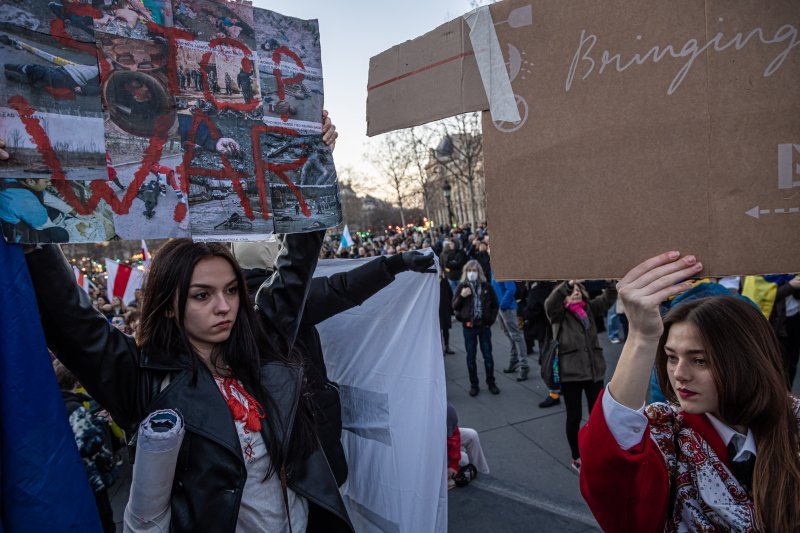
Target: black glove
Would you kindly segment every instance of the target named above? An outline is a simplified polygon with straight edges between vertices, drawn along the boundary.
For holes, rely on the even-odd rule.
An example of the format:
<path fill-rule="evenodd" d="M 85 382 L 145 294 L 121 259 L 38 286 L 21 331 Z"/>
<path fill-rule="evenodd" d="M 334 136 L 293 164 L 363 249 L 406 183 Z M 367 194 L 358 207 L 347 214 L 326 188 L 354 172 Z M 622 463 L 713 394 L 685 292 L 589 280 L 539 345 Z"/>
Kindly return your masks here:
<path fill-rule="evenodd" d="M 411 251 L 402 253 L 402 260 L 407 269 L 416 272 L 424 272 L 434 265 L 434 260 L 433 254 L 424 254 L 418 251 Z"/>

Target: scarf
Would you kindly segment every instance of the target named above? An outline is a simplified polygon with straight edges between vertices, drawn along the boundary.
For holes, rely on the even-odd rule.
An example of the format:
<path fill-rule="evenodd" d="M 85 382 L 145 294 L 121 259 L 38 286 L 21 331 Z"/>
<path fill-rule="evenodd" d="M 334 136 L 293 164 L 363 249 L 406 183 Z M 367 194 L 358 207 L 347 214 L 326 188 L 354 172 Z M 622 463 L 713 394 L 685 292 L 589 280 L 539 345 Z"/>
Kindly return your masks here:
<path fill-rule="evenodd" d="M 482 317 L 482 300 L 481 296 L 482 292 L 482 287 L 479 281 L 473 282 L 468 282 L 469 286 L 474 296 L 473 299 L 473 323 L 475 324 L 479 323 Z"/>
<path fill-rule="evenodd" d="M 583 301 L 576 303 L 572 303 L 567 305 L 567 309 L 580 321 L 583 326 L 585 330 L 590 330 L 591 324 L 586 310 L 587 304 Z"/>

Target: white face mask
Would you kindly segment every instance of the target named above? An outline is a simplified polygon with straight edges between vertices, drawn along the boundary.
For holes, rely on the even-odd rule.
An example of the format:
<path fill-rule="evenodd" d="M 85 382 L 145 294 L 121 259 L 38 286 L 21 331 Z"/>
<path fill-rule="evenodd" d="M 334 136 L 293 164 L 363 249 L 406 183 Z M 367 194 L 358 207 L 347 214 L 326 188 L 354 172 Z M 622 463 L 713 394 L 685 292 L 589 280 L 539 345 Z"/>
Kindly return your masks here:
<path fill-rule="evenodd" d="M 468 273 L 467 271 L 467 279 L 471 282 L 473 282 L 477 281 L 478 277 L 478 272 L 473 271 L 469 271 Z"/>

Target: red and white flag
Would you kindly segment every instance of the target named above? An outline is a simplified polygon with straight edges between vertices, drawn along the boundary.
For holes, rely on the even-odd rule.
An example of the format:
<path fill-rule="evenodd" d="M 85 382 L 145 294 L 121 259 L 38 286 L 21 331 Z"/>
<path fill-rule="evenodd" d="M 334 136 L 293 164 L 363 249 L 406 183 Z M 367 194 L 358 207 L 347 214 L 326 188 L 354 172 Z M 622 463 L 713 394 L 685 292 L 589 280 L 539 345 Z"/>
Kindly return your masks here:
<path fill-rule="evenodd" d="M 77 266 L 72 266 L 73 270 L 76 280 L 77 284 L 88 294 L 92 285 L 93 285 L 89 279 Z"/>
<path fill-rule="evenodd" d="M 135 290 L 141 288 L 144 276 L 144 272 L 138 269 L 122 264 L 110 259 L 105 258 L 107 277 L 107 291 L 109 302 L 112 302 L 114 296 L 118 296 L 126 305 L 135 299 Z"/>
<path fill-rule="evenodd" d="M 142 239 L 141 242 L 142 264 L 145 271 L 149 270 L 151 258 L 146 243 L 144 239 Z"/>

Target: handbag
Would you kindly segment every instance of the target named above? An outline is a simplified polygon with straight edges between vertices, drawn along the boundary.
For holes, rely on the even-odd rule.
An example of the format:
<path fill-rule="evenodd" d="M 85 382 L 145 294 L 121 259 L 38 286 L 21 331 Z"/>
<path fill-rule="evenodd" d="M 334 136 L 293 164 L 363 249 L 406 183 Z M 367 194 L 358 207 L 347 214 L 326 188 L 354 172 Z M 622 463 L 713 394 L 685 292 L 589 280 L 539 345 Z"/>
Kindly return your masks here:
<path fill-rule="evenodd" d="M 541 378 L 550 390 L 559 390 L 561 381 L 560 376 L 559 347 L 558 335 L 560 332 L 560 323 L 553 326 L 554 332 L 554 337 L 548 340 L 540 357 L 540 370 Z"/>

